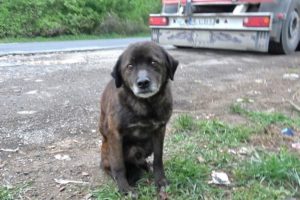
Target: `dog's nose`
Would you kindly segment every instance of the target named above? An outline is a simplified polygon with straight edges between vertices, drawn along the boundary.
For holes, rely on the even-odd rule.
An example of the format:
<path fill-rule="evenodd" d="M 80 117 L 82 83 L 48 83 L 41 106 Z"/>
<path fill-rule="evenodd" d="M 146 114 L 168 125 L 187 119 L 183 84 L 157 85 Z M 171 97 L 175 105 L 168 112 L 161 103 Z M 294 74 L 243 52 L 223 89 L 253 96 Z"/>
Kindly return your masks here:
<path fill-rule="evenodd" d="M 145 89 L 149 87 L 150 83 L 150 79 L 146 77 L 142 78 L 139 78 L 137 81 L 137 86 L 141 89 Z"/>

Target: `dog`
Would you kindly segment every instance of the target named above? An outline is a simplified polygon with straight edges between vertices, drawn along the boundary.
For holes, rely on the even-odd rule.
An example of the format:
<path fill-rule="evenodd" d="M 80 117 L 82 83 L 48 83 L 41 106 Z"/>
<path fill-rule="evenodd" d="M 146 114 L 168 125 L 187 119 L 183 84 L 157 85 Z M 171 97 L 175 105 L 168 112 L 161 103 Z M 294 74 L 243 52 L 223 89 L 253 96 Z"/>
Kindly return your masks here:
<path fill-rule="evenodd" d="M 154 178 L 158 191 L 162 191 L 168 183 L 165 175 L 163 163 L 163 148 L 166 125 L 170 118 L 172 113 L 172 97 L 170 83 L 173 78 L 179 62 L 176 60 L 161 47 L 153 42 L 141 42 L 130 45 L 119 57 L 111 73 L 112 79 L 105 88 L 101 98 L 101 108 L 99 129 L 102 136 L 101 155 L 101 167 L 114 178 L 117 184 L 119 191 L 124 194 L 134 193 L 133 186 L 142 174 L 143 170 L 148 170 L 149 168 L 146 158 L 153 154 L 153 166 Z"/>

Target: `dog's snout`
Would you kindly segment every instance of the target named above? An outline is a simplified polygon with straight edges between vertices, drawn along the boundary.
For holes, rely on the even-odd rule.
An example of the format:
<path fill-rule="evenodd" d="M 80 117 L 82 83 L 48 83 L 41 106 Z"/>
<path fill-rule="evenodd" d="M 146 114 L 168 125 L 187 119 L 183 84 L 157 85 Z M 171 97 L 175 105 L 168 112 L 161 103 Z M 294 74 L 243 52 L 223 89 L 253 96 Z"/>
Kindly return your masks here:
<path fill-rule="evenodd" d="M 139 78 L 137 81 L 137 86 L 141 89 L 145 89 L 149 87 L 150 83 L 150 79 L 146 77 L 142 77 L 144 78 Z"/>

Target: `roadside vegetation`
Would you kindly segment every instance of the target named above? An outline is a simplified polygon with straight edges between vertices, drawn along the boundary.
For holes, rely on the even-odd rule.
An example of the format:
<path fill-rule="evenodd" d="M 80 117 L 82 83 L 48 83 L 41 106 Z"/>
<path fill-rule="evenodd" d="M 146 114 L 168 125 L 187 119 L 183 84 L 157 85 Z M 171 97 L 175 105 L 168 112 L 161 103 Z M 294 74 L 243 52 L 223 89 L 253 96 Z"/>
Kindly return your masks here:
<path fill-rule="evenodd" d="M 152 12 L 159 12 L 160 8 L 160 0 L 150 0 L 146 1 L 140 0 L 121 1 L 117 0 L 33 0 L 20 0 L 16 1 L 6 0 L 0 1 L 0 39 L 6 38 L 39 37 L 52 37 L 64 35 L 105 35 L 133 35 L 148 32 L 148 15 Z"/>
<path fill-rule="evenodd" d="M 166 139 L 164 155 L 166 174 L 171 183 L 167 190 L 170 199 L 184 199 L 188 200 L 201 199 L 231 199 L 242 200 L 263 199 L 267 200 L 272 199 L 277 199 L 300 198 L 300 164 L 299 153 L 291 148 L 291 143 L 299 139 L 299 135 L 293 137 L 289 136 L 285 136 L 281 133 L 281 129 L 285 127 L 289 127 L 299 132 L 300 126 L 300 119 L 293 119 L 279 113 L 267 113 L 250 111 L 245 109 L 239 105 L 232 105 L 231 112 L 236 115 L 239 115 L 247 120 L 247 123 L 243 125 L 233 125 L 217 120 L 197 120 L 188 115 L 181 115 L 174 121 L 172 126 L 173 130 Z M 148 200 L 154 199 L 156 195 L 152 173 L 145 175 L 143 179 L 138 183 L 137 188 L 139 195 L 139 199 Z M 94 192 L 94 197 L 98 199 L 124 199 L 118 192 L 114 183 L 111 180 L 110 183 L 100 188 Z M 230 184 L 226 185 L 218 185 L 210 182 L 212 179 L 211 175 L 213 171 L 222 172 L 226 173 L 229 178 Z"/>

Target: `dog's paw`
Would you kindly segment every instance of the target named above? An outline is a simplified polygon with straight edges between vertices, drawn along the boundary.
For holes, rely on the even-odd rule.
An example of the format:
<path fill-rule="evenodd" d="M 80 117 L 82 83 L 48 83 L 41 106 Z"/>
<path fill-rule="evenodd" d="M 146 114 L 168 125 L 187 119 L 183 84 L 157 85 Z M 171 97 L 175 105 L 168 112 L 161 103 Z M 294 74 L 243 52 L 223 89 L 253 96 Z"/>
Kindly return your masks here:
<path fill-rule="evenodd" d="M 158 199 L 161 200 L 168 200 L 169 199 L 168 194 L 164 191 L 160 191 L 158 194 Z"/>
<path fill-rule="evenodd" d="M 156 185 L 159 191 L 160 191 L 163 186 L 164 188 L 170 184 L 168 180 L 166 178 L 162 178 L 156 181 Z"/>
<path fill-rule="evenodd" d="M 129 198 L 133 200 L 137 200 L 138 198 L 138 194 L 134 191 L 130 191 L 127 195 Z"/>
<path fill-rule="evenodd" d="M 135 192 L 134 188 L 128 185 L 129 186 L 121 186 L 119 187 L 119 191 L 121 194 L 128 195 L 131 193 L 134 193 Z"/>
<path fill-rule="evenodd" d="M 158 200 L 168 200 L 169 199 L 167 191 L 167 187 L 165 186 L 161 186 L 163 187 L 160 187 L 157 194 L 158 196 Z"/>
<path fill-rule="evenodd" d="M 122 194 L 127 196 L 131 199 L 133 200 L 137 200 L 138 199 L 138 195 L 134 189 L 133 187 L 129 186 L 128 187 L 124 187 L 119 189 L 120 193 L 122 193 Z"/>

